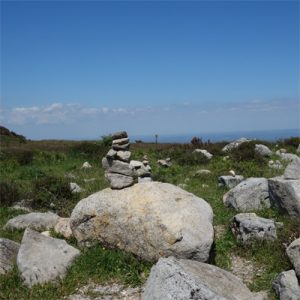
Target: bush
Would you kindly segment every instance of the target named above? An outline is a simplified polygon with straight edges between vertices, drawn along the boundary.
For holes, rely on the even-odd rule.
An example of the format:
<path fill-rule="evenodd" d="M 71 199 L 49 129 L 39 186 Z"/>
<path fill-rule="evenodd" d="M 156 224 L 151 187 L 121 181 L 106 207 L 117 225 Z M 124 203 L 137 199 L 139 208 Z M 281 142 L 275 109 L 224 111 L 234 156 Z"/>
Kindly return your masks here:
<path fill-rule="evenodd" d="M 91 142 L 85 141 L 86 142 L 82 142 L 76 145 L 72 148 L 72 152 L 78 153 L 81 155 L 89 156 L 89 157 L 97 159 L 97 158 L 101 158 L 106 155 L 106 154 L 110 147 L 111 143 L 111 141 L 107 146 L 106 143 L 108 144 L 108 142 Z"/>
<path fill-rule="evenodd" d="M 283 140 L 283 144 L 289 146 L 291 146 L 297 149 L 299 144 L 300 144 L 300 137 L 293 137 Z"/>
<path fill-rule="evenodd" d="M 245 142 L 241 144 L 236 148 L 232 150 L 230 154 L 232 159 L 237 162 L 250 161 L 255 161 L 259 163 L 263 163 L 266 161 L 265 160 L 261 155 L 257 154 L 255 150 L 255 146 L 256 142 L 252 141 L 250 142 Z"/>
<path fill-rule="evenodd" d="M 101 141 L 102 145 L 106 147 L 110 147 L 112 144 L 112 136 L 110 135 L 106 136 L 102 136 L 102 140 Z"/>
<path fill-rule="evenodd" d="M 31 203 L 32 208 L 37 209 L 48 209 L 52 208 L 51 202 L 54 205 L 55 209 L 59 211 L 63 209 L 66 204 L 73 199 L 73 195 L 70 190 L 68 181 L 65 179 L 52 176 L 46 176 L 41 178 L 35 179 L 33 182 L 33 186 L 31 196 Z"/>
<path fill-rule="evenodd" d="M 30 150 L 26 150 L 17 148 L 12 148 L 4 150 L 1 153 L 1 160 L 13 159 L 17 161 L 20 165 L 27 165 L 32 163 L 34 156 L 34 152 Z"/>
<path fill-rule="evenodd" d="M 197 137 L 193 137 L 191 141 L 191 144 L 196 147 L 202 146 L 203 144 L 202 138 Z"/>
<path fill-rule="evenodd" d="M 16 185 L 12 182 L 0 182 L 0 205 L 3 206 L 10 206 L 14 203 L 18 201 L 20 196 L 19 191 Z"/>
<path fill-rule="evenodd" d="M 195 165 L 206 164 L 210 161 L 209 160 L 204 154 L 198 152 L 194 153 L 186 152 L 176 159 L 176 161 L 177 163 L 182 166 L 188 165 L 190 166 Z"/>

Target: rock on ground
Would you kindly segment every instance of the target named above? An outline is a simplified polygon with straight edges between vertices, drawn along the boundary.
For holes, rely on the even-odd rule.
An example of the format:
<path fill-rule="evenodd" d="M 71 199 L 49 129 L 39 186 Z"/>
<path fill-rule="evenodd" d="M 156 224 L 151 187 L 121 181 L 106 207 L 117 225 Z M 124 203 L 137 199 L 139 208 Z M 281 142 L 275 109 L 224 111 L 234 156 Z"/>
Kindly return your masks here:
<path fill-rule="evenodd" d="M 172 163 L 170 159 L 168 158 L 166 159 L 161 159 L 156 162 L 161 166 L 166 167 L 171 167 L 172 165 Z"/>
<path fill-rule="evenodd" d="M 20 245 L 20 244 L 5 238 L 0 238 L 0 274 L 4 274 L 8 272 L 12 269 L 15 262 Z"/>
<path fill-rule="evenodd" d="M 210 175 L 212 172 L 210 170 L 204 169 L 199 169 L 201 170 L 197 170 L 195 173 L 195 176 L 208 175 Z"/>
<path fill-rule="evenodd" d="M 272 284 L 272 286 L 276 293 L 280 298 L 280 300 L 299 300 L 300 298 L 300 287 L 294 270 L 288 270 L 290 271 L 283 272 L 278 275 L 275 279 Z"/>
<path fill-rule="evenodd" d="M 17 265 L 25 284 L 30 287 L 36 284 L 49 282 L 59 278 L 63 278 L 66 273 L 67 269 L 72 263 L 75 258 L 80 254 L 79 250 L 67 244 L 66 241 L 46 236 L 28 228 L 25 231 L 17 257 Z"/>
<path fill-rule="evenodd" d="M 291 162 L 289 164 L 285 170 L 284 175 L 283 174 L 284 179 L 300 179 L 300 157 L 296 158 Z"/>
<path fill-rule="evenodd" d="M 199 153 L 203 154 L 206 158 L 210 160 L 213 156 L 213 155 L 206 150 L 204 149 L 196 149 L 192 152 L 195 153 Z"/>
<path fill-rule="evenodd" d="M 87 244 L 97 240 L 106 245 L 119 248 L 132 253 L 145 260 L 156 261 L 162 256 L 173 256 L 204 261 L 208 259 L 211 246 L 213 242 L 213 228 L 212 223 L 213 213 L 211 207 L 206 201 L 171 184 L 156 182 L 137 183 L 131 187 L 121 190 L 104 189 L 80 201 L 73 210 L 70 222 L 73 234 L 80 243 Z"/>
<path fill-rule="evenodd" d="M 211 300 L 215 299 L 224 300 L 250 300 L 259 299 L 236 277 L 230 273 L 213 265 L 211 265 L 195 261 L 183 259 L 176 259 L 172 256 L 167 258 L 161 258 L 156 265 L 152 267 L 150 275 L 146 283 L 144 292 L 142 295 L 142 300 L 183 299 L 196 299 Z"/>
<path fill-rule="evenodd" d="M 246 243 L 251 243 L 252 240 L 273 240 L 277 239 L 276 226 L 275 222 L 272 220 L 259 217 L 254 213 L 242 213 L 235 215 L 232 221 L 231 227 L 234 234 L 237 238 L 239 240 L 243 243 L 248 244 Z"/>
<path fill-rule="evenodd" d="M 270 168 L 277 169 L 282 169 L 283 167 L 282 163 L 278 160 L 275 161 L 275 162 L 272 160 L 271 159 L 268 163 L 268 165 Z"/>
<path fill-rule="evenodd" d="M 50 212 L 44 213 L 36 212 L 32 212 L 34 213 L 25 214 L 17 216 L 9 220 L 6 224 L 4 228 L 7 229 L 24 229 L 28 227 L 34 229 L 38 231 L 42 231 L 54 228 L 59 218 L 59 216 L 55 214 Z"/>
<path fill-rule="evenodd" d="M 231 189 L 232 188 L 233 188 L 243 181 L 244 179 L 245 178 L 241 175 L 237 175 L 233 176 L 229 175 L 219 176 L 218 181 L 220 186 L 225 186 Z"/>
<path fill-rule="evenodd" d="M 235 187 L 226 193 L 223 197 L 223 201 L 226 207 L 234 207 L 237 211 L 244 212 L 250 212 L 254 210 L 259 210 L 270 207 L 269 193 L 268 180 L 264 178 L 249 178 L 240 183 Z"/>
<path fill-rule="evenodd" d="M 262 144 L 256 144 L 255 147 L 255 152 L 260 155 L 266 157 L 270 157 L 272 155 L 272 151 L 266 146 Z"/>
<path fill-rule="evenodd" d="M 276 154 L 278 154 L 282 160 L 289 161 L 294 161 L 292 160 L 296 159 L 300 157 L 295 154 L 289 153 L 278 153 L 276 150 Z"/>
<path fill-rule="evenodd" d="M 82 193 L 80 192 L 84 191 L 77 183 L 71 182 L 69 183 L 70 191 L 75 194 L 76 193 Z"/>
<path fill-rule="evenodd" d="M 284 211 L 289 215 L 296 218 L 300 218 L 300 180 L 287 180 L 282 177 L 276 177 L 268 179 L 269 185 L 270 197 L 272 202 L 276 206 Z"/>
<path fill-rule="evenodd" d="M 65 237 L 66 238 L 70 238 L 72 235 L 72 231 L 70 227 L 70 218 L 59 218 L 59 219 L 54 228 L 54 231 L 59 234 Z"/>
<path fill-rule="evenodd" d="M 222 150 L 223 151 L 225 152 L 230 151 L 239 147 L 242 143 L 249 142 L 252 140 L 243 137 L 241 138 L 240 138 L 224 146 Z"/>
<path fill-rule="evenodd" d="M 295 240 L 287 247 L 286 251 L 289 258 L 294 267 L 295 270 L 298 277 L 300 278 L 300 238 L 299 238 Z"/>
<path fill-rule="evenodd" d="M 90 163 L 86 161 L 86 162 L 83 163 L 82 168 L 87 169 L 93 167 L 89 164 Z"/>

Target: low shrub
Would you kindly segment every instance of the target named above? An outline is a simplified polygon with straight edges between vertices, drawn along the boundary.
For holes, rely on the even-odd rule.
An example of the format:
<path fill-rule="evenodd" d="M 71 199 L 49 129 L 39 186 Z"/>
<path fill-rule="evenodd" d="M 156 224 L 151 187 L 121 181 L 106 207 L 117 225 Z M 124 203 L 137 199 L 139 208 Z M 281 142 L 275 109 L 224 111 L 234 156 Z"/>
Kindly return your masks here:
<path fill-rule="evenodd" d="M 18 188 L 16 184 L 12 182 L 0 182 L 0 205 L 5 207 L 12 206 L 15 202 L 19 201 L 20 195 Z"/>
<path fill-rule="evenodd" d="M 86 156 L 96 159 L 105 156 L 111 145 L 111 141 L 110 143 L 102 142 L 103 141 L 97 142 L 91 142 L 85 141 L 76 145 L 72 148 L 72 152 L 75 153 Z"/>
<path fill-rule="evenodd" d="M 49 209 L 53 208 L 58 211 L 63 211 L 70 204 L 68 203 L 73 201 L 75 196 L 70 190 L 68 181 L 66 179 L 52 176 L 46 176 L 44 177 L 38 178 L 33 181 L 33 185 L 31 195 L 30 205 L 35 209 Z"/>
<path fill-rule="evenodd" d="M 179 165 L 183 166 L 187 165 L 191 166 L 196 165 L 206 164 L 210 161 L 209 160 L 204 154 L 197 152 L 199 153 L 184 152 L 182 155 L 176 158 L 176 161 Z"/>
<path fill-rule="evenodd" d="M 296 149 L 297 149 L 299 144 L 300 144 L 300 137 L 289 137 L 291 138 L 285 139 L 282 141 L 283 146 L 290 146 Z"/>
<path fill-rule="evenodd" d="M 1 157 L 0 155 L 1 160 L 10 160 L 8 159 L 16 160 L 21 166 L 26 165 L 28 165 L 32 163 L 34 156 L 34 152 L 30 150 L 26 150 L 17 148 L 10 148 L 1 151 Z"/>
<path fill-rule="evenodd" d="M 245 142 L 241 144 L 236 148 L 232 150 L 231 149 L 230 155 L 233 160 L 237 162 L 251 161 L 255 161 L 259 163 L 263 163 L 266 161 L 265 160 L 261 155 L 257 154 L 255 150 L 255 146 L 256 142 L 252 141 L 250 142 Z"/>

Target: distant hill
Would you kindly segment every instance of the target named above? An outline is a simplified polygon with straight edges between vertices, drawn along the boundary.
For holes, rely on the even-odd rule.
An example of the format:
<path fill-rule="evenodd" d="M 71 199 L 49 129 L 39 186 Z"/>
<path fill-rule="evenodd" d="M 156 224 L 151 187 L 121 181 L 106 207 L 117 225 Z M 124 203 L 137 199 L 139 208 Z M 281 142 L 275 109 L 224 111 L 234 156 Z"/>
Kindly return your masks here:
<path fill-rule="evenodd" d="M 25 136 L 18 134 L 13 131 L 11 131 L 5 127 L 0 125 L 0 139 L 2 140 L 6 138 L 18 139 L 18 140 L 22 141 L 26 141 L 26 140 Z"/>

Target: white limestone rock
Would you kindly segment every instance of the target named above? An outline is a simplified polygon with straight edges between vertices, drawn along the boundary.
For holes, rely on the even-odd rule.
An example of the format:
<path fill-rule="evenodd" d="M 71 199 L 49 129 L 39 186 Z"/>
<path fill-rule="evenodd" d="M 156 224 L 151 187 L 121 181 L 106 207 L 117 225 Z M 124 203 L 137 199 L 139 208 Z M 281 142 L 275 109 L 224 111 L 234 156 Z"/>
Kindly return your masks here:
<path fill-rule="evenodd" d="M 9 220 L 6 224 L 4 228 L 7 229 L 24 229 L 28 227 L 35 230 L 40 231 L 48 230 L 54 227 L 58 221 L 59 217 L 59 216 L 55 214 L 50 212 L 44 213 L 37 212 L 34 212 L 30 213 L 17 216 Z"/>
<path fill-rule="evenodd" d="M 177 257 L 189 258 L 205 262 L 208 258 L 213 241 L 213 228 L 212 223 L 213 213 L 211 207 L 206 201 L 171 184 L 156 182 L 142 182 L 121 190 L 104 189 L 80 201 L 73 210 L 70 223 L 73 234 L 79 243 L 83 244 L 98 241 L 111 247 L 116 247 L 132 253 L 143 259 L 150 261 L 157 261 L 159 257 L 173 255 Z"/>
<path fill-rule="evenodd" d="M 72 263 L 76 257 L 80 254 L 79 250 L 67 244 L 66 241 L 50 237 L 45 236 L 33 230 L 26 228 L 17 257 L 17 265 L 24 283 L 29 287 L 31 287 L 36 284 L 50 282 L 65 276 L 67 269 Z"/>

